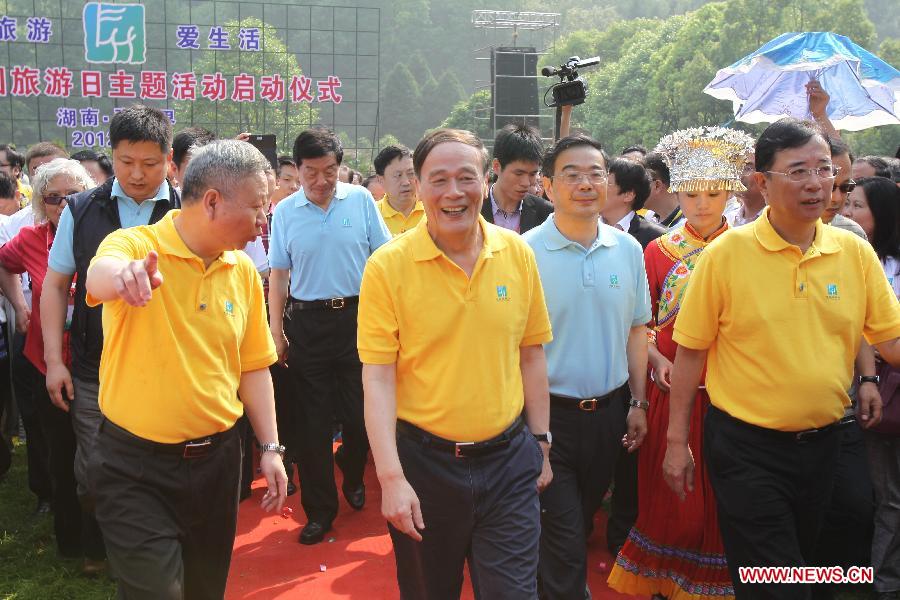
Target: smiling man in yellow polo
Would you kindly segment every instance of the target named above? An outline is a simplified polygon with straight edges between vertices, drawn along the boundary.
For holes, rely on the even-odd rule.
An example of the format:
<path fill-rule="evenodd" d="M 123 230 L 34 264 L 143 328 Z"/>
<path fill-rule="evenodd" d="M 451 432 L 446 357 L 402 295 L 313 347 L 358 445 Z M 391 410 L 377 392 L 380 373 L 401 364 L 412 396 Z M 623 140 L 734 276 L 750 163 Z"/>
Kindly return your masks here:
<path fill-rule="evenodd" d="M 121 596 L 131 598 L 221 598 L 224 592 L 235 531 L 241 458 L 240 438 L 233 424 L 245 410 L 264 449 L 260 466 L 270 488 L 262 501 L 265 509 L 280 509 L 286 495 L 286 478 L 277 437 L 272 385 L 268 367 L 276 361 L 275 347 L 268 330 L 261 281 L 250 259 L 238 250 L 258 235 L 267 211 L 266 158 L 249 143 L 233 140 L 215 142 L 197 151 L 183 177 L 182 211 L 171 211 L 158 224 L 117 231 L 103 240 L 87 274 L 88 305 L 103 304 L 104 345 L 100 369 L 99 405 L 104 417 L 88 474 L 96 490 L 97 514 Z"/>
<path fill-rule="evenodd" d="M 546 363 L 542 344 L 551 341 L 550 324 L 534 253 L 515 233 L 487 223 L 480 214 L 486 183 L 486 152 L 478 137 L 463 130 L 436 130 L 419 142 L 414 161 L 428 218 L 413 230 L 375 252 L 365 268 L 360 295 L 358 346 L 363 367 L 366 425 L 382 491 L 382 512 L 388 520 L 396 557 L 399 586 L 403 598 L 458 598 L 467 558 L 477 599 L 510 600 L 536 597 L 536 574 L 540 528 L 538 493 L 549 481 L 549 399 Z"/>
<path fill-rule="evenodd" d="M 855 360 L 862 335 L 892 364 L 900 363 L 900 308 L 871 246 L 852 233 L 823 225 L 820 217 L 836 176 L 829 147 L 822 135 L 808 123 L 786 118 L 766 128 L 755 148 L 756 181 L 769 206 L 754 223 L 731 231 L 709 245 L 691 278 L 675 326 L 674 340 L 679 344 L 673 371 L 667 446 L 663 469 L 668 484 L 682 497 L 691 490 L 693 462 L 687 442 L 692 402 L 708 355 L 706 385 L 712 405 L 706 415 L 703 452 L 716 499 L 723 543 L 737 598 L 809 598 L 810 589 L 806 585 L 764 584 L 750 585 L 739 578 L 739 567 L 758 566 L 800 567 L 811 564 L 818 534 L 831 492 L 840 444 L 840 432 Z M 866 397 L 857 408 L 863 428 L 879 421 L 880 402 Z"/>

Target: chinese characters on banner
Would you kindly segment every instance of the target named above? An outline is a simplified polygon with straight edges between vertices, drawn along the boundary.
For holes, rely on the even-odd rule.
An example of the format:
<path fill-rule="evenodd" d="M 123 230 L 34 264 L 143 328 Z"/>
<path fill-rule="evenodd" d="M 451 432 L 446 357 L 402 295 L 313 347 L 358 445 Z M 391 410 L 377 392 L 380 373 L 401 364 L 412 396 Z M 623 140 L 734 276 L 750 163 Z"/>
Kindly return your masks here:
<path fill-rule="evenodd" d="M 28 97 L 41 95 L 60 98 L 81 97 L 124 99 L 180 100 L 195 101 L 199 99 L 214 101 L 231 100 L 237 102 L 255 102 L 258 98 L 273 103 L 288 100 L 293 103 L 332 102 L 339 105 L 344 98 L 339 91 L 341 79 L 332 75 L 320 80 L 314 80 L 297 74 L 288 81 L 279 74 L 257 76 L 245 73 L 228 77 L 220 72 L 203 74 L 200 78 L 193 72 L 142 71 L 136 74 L 120 70 L 107 73 L 89 70 L 73 71 L 65 67 L 50 67 L 43 69 L 22 65 L 8 67 L 0 66 L 0 96 Z"/>

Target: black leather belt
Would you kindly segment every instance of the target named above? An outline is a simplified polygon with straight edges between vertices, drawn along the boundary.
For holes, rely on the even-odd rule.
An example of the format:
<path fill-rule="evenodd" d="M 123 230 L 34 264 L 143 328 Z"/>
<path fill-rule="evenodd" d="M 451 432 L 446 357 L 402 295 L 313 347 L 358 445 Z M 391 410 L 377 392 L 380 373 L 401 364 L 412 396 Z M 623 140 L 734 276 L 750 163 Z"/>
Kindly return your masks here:
<path fill-rule="evenodd" d="M 450 453 L 459 458 L 472 458 L 489 454 L 508 447 L 511 441 L 524 427 L 523 417 L 519 417 L 504 432 L 493 438 L 478 442 L 456 442 L 435 436 L 424 430 L 408 422 L 401 420 L 397 420 L 397 430 L 398 434 L 413 440 L 425 446 Z"/>
<path fill-rule="evenodd" d="M 162 443 L 142 438 L 133 434 L 109 420 L 104 418 L 100 425 L 100 432 L 126 444 L 153 452 L 165 454 L 180 455 L 186 458 L 198 458 L 206 455 L 237 432 L 237 428 L 233 427 L 226 431 L 213 434 L 203 438 L 177 443 Z"/>
<path fill-rule="evenodd" d="M 741 427 L 767 436 L 771 438 L 800 443 L 812 442 L 825 437 L 856 421 L 853 415 L 846 416 L 837 421 L 819 428 L 815 428 L 799 431 L 782 431 L 759 426 L 738 419 L 711 405 L 708 410 Z"/>
<path fill-rule="evenodd" d="M 602 396 L 591 398 L 582 399 L 559 395 L 554 394 L 550 394 L 551 405 L 564 408 L 580 410 L 584 412 L 594 412 L 607 406 L 611 400 L 622 388 L 620 387 Z"/>
<path fill-rule="evenodd" d="M 291 310 L 310 310 L 321 309 L 340 310 L 352 306 L 357 305 L 359 301 L 359 296 L 353 296 L 351 297 L 331 298 L 331 299 L 308 301 L 302 301 L 291 298 L 290 306 Z"/>

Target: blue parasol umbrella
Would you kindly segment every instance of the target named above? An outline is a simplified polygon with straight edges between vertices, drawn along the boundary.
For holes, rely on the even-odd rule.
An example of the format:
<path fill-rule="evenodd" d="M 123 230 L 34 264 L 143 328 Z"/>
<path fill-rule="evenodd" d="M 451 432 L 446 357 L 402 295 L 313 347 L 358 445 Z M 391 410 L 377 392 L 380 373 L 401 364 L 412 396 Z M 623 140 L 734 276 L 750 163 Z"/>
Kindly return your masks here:
<path fill-rule="evenodd" d="M 728 67 L 720 70 L 703 91 L 716 98 L 733 101 L 736 119 L 748 123 L 773 122 L 785 116 L 809 118 L 806 84 L 815 79 L 830 96 L 827 114 L 836 128 L 856 131 L 880 125 L 900 124 L 900 71 L 854 43 L 848 37 L 826 32 L 785 33 Z"/>

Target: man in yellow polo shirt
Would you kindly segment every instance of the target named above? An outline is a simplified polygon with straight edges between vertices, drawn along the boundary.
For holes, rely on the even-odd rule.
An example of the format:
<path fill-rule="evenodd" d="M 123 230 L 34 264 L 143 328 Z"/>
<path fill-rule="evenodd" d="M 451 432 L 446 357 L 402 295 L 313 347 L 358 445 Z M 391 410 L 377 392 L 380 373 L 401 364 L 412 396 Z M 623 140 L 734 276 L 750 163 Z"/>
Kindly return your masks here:
<path fill-rule="evenodd" d="M 171 211 L 159 223 L 110 233 L 100 246 L 87 274 L 87 302 L 91 305 L 103 304 L 104 345 L 100 368 L 99 406 L 104 416 L 89 467 L 89 477 L 96 492 L 96 511 L 122 598 L 221 598 L 224 593 L 236 525 L 241 459 L 240 439 L 234 424 L 245 410 L 262 445 L 261 468 L 269 486 L 262 507 L 280 510 L 286 495 L 286 478 L 277 437 L 272 385 L 268 367 L 278 358 L 267 325 L 261 281 L 250 259 L 238 250 L 259 234 L 268 206 L 265 172 L 269 163 L 259 151 L 245 142 L 230 140 L 211 143 L 196 152 L 183 176 L 182 211 Z"/>
<path fill-rule="evenodd" d="M 366 265 L 360 295 L 358 346 L 363 366 L 366 425 L 382 491 L 382 512 L 388 520 L 395 551 L 400 592 L 403 598 L 450 598 L 459 597 L 464 563 L 468 560 L 477 599 L 536 599 L 536 575 L 540 529 L 538 491 L 549 483 L 549 398 L 546 363 L 542 344 L 551 341 L 550 323 L 533 251 L 514 233 L 487 223 L 480 215 L 486 184 L 487 155 L 477 135 L 461 130 L 436 130 L 419 142 L 414 161 L 427 216 L 414 230 L 376 251 Z"/>
<path fill-rule="evenodd" d="M 707 357 L 706 386 L 712 403 L 705 422 L 704 455 L 717 502 L 719 524 L 737 598 L 809 598 L 810 586 L 768 582 L 751 585 L 741 578 L 739 568 L 756 566 L 801 567 L 811 563 L 819 531 L 831 494 L 848 391 L 862 335 L 892 364 L 900 363 L 900 308 L 871 246 L 851 233 L 823 225 L 819 217 L 831 192 L 835 171 L 827 141 L 811 124 L 786 118 L 768 127 L 758 140 L 755 152 L 756 180 L 769 206 L 753 224 L 733 230 L 709 246 L 693 273 L 675 327 L 674 339 L 679 345 L 673 372 L 667 451 L 663 467 L 665 479 L 680 496 L 691 492 L 693 461 L 687 444 L 692 402 Z M 857 410 L 862 427 L 868 427 L 880 420 L 880 400 L 865 396 Z"/>
<path fill-rule="evenodd" d="M 391 145 L 381 150 L 374 160 L 374 165 L 378 179 L 385 191 L 384 197 L 377 201 L 376 204 L 391 234 L 395 237 L 416 226 L 425 214 L 422 202 L 418 200 L 418 184 L 413 165 L 412 153 L 405 146 Z"/>

